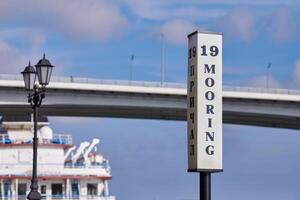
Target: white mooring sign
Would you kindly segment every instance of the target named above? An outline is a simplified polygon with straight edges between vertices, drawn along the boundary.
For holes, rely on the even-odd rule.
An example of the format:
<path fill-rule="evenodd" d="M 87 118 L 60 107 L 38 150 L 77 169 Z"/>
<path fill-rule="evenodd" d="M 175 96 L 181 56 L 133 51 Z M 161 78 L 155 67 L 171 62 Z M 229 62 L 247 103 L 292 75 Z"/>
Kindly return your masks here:
<path fill-rule="evenodd" d="M 188 69 L 187 108 L 188 138 L 188 172 L 217 172 L 223 170 L 222 157 L 222 33 L 212 33 L 196 31 L 188 35 Z"/>

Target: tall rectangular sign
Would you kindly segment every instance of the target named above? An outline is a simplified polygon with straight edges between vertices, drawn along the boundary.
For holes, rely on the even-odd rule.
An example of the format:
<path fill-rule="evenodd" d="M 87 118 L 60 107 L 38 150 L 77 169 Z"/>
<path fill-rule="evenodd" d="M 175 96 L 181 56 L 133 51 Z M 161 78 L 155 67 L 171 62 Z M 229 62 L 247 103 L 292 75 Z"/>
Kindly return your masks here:
<path fill-rule="evenodd" d="M 222 33 L 212 33 L 196 31 L 192 33 L 188 36 L 188 69 L 187 108 L 188 138 L 188 172 L 217 172 L 223 170 L 222 157 Z"/>

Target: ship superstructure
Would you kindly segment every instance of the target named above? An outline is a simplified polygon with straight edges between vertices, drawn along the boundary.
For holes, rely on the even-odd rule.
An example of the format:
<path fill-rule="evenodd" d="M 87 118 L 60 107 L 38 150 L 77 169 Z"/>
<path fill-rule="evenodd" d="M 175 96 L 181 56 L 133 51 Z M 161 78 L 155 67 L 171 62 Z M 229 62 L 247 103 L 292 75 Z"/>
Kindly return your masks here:
<path fill-rule="evenodd" d="M 107 159 L 97 152 L 97 146 L 101 140 L 96 138 L 89 142 L 85 141 L 80 144 L 78 148 L 72 144 L 72 135 L 64 134 L 54 134 L 49 125 L 47 118 L 40 118 L 38 124 L 39 131 L 38 132 L 39 143 L 38 148 L 38 177 L 39 191 L 42 195 L 44 199 L 84 199 L 107 200 L 115 200 L 114 196 L 109 195 L 108 182 L 112 177 L 110 167 Z M 0 122 L 0 198 L 4 199 L 25 199 L 30 189 L 30 183 L 32 172 L 32 142 L 33 132 L 32 130 L 33 124 L 30 116 L 3 116 Z"/>

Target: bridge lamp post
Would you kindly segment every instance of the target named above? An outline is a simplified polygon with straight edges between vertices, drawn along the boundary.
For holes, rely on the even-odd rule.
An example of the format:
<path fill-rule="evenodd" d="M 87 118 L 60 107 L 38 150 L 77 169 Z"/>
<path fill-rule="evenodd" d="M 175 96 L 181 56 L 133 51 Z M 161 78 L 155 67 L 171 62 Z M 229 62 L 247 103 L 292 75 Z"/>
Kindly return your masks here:
<path fill-rule="evenodd" d="M 38 191 L 37 168 L 37 152 L 38 144 L 37 131 L 38 109 L 41 105 L 42 101 L 45 97 L 46 86 L 48 85 L 51 77 L 53 66 L 45 57 L 45 53 L 43 57 L 35 66 L 31 66 L 30 61 L 28 66 L 22 72 L 25 85 L 25 88 L 28 93 L 28 102 L 31 106 L 33 110 L 34 127 L 33 148 L 33 164 L 32 177 L 30 189 L 31 189 L 27 197 L 28 200 L 41 200 L 42 198 L 41 194 Z M 36 75 L 38 80 L 38 83 L 36 83 Z"/>

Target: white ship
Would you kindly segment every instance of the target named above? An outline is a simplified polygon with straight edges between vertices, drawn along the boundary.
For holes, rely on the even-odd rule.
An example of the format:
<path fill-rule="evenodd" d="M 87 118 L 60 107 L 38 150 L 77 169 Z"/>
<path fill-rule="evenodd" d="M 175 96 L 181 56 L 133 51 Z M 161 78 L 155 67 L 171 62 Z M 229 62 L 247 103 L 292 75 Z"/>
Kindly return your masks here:
<path fill-rule="evenodd" d="M 49 125 L 47 118 L 40 118 L 38 124 L 39 131 L 38 132 L 39 141 L 38 150 L 38 177 L 39 191 L 45 200 L 55 199 L 82 199 L 105 200 L 115 200 L 115 197 L 109 195 L 108 181 L 112 178 L 108 160 L 104 158 L 101 154 L 97 153 L 97 145 L 101 141 L 97 138 L 90 142 L 85 141 L 80 144 L 78 148 L 72 144 L 72 135 L 54 134 Z M 0 123 L 0 199 L 25 199 L 30 190 L 30 184 L 32 173 L 32 153 L 33 124 L 30 116 L 25 117 L 21 116 L 3 116 Z"/>

